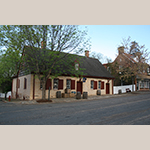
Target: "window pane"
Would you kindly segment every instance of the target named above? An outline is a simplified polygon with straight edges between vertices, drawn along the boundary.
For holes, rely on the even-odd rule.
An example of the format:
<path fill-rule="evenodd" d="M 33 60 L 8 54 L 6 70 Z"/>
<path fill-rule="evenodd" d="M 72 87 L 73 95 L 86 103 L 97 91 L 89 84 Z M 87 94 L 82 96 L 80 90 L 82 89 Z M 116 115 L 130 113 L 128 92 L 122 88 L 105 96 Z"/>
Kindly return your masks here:
<path fill-rule="evenodd" d="M 58 79 L 54 79 L 54 82 L 53 89 L 58 89 Z"/>
<path fill-rule="evenodd" d="M 67 89 L 70 89 L 71 87 L 71 80 L 67 79 L 66 85 Z"/>
<path fill-rule="evenodd" d="M 94 85 L 94 81 L 91 81 L 91 89 L 93 89 Z"/>
<path fill-rule="evenodd" d="M 28 79 L 24 78 L 24 89 L 28 88 L 27 87 L 27 80 Z"/>
<path fill-rule="evenodd" d="M 75 65 L 75 70 L 79 70 L 79 64 L 77 62 Z"/>
<path fill-rule="evenodd" d="M 98 84 L 98 88 L 101 89 L 101 81 L 99 81 Z"/>

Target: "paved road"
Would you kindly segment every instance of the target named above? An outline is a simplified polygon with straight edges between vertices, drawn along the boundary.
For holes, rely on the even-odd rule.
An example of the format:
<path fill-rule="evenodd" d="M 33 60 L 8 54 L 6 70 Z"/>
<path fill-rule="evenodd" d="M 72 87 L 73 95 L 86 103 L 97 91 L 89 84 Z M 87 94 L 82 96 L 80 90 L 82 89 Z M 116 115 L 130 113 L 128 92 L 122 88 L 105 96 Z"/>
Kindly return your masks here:
<path fill-rule="evenodd" d="M 62 103 L 34 104 L 28 105 L 13 103 L 5 103 L 0 100 L 0 124 L 3 125 L 150 125 L 150 93 L 146 93 L 144 94 L 133 94 L 129 96 L 124 96 L 112 98 L 96 100 L 79 102 Z"/>

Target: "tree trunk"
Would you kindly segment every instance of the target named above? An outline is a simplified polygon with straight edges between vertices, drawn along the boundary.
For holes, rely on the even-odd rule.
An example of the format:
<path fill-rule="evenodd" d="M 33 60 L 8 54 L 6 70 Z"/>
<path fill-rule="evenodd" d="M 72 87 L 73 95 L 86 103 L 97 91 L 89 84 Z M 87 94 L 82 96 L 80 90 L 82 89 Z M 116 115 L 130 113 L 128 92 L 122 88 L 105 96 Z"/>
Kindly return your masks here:
<path fill-rule="evenodd" d="M 46 98 L 46 87 L 45 89 L 46 85 L 46 81 L 43 79 L 42 88 L 42 100 L 45 100 Z"/>
<path fill-rule="evenodd" d="M 7 92 L 5 92 L 5 101 L 7 98 Z"/>

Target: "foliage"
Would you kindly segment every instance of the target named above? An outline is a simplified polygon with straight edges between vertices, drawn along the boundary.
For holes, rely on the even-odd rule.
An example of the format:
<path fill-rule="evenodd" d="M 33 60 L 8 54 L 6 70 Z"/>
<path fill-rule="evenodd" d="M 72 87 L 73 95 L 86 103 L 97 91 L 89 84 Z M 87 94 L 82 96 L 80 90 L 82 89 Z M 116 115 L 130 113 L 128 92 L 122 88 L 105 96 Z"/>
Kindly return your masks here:
<path fill-rule="evenodd" d="M 15 63 L 17 62 L 18 64 L 18 61 L 16 60 L 20 59 L 18 54 L 17 54 L 13 52 L 8 54 L 6 53 L 1 55 L 0 58 L 0 89 L 1 87 L 3 94 L 4 92 L 6 97 L 7 92 L 10 91 L 11 91 L 12 83 L 12 76 L 16 74 L 17 72 L 17 68 L 15 68 L 19 65 Z"/>
<path fill-rule="evenodd" d="M 6 47 L 3 50 L 4 53 L 14 52 L 20 55 L 23 54 L 23 60 L 21 56 L 17 67 L 18 69 L 21 65 L 27 71 L 34 72 L 37 76 L 42 84 L 42 99 L 45 99 L 45 87 L 47 79 L 51 76 L 57 76 L 65 72 L 61 69 L 59 68 L 64 68 L 65 70 L 69 70 L 69 73 L 76 75 L 75 69 L 74 68 L 73 61 L 76 56 L 72 55 L 73 59 L 68 53 L 73 53 L 77 54 L 82 53 L 84 49 L 89 49 L 90 45 L 88 40 L 86 38 L 87 32 L 79 30 L 78 26 L 74 25 L 22 25 L 24 26 L 19 25 L 17 26 L 2 26 L 1 29 L 0 41 L 1 43 L 1 48 Z M 68 74 L 68 71 L 64 73 Z"/>
<path fill-rule="evenodd" d="M 149 65 L 148 66 L 149 54 L 148 49 L 145 48 L 145 45 L 140 45 L 135 41 L 131 41 L 131 40 L 130 36 L 127 40 L 124 39 L 122 43 L 122 46 L 124 46 L 125 50 L 126 53 L 130 55 L 127 56 L 131 58 L 130 59 L 126 59 L 126 61 L 122 62 L 125 64 L 121 65 L 125 67 L 121 67 L 118 71 L 118 72 L 122 72 L 123 73 L 122 77 L 127 78 L 135 77 L 140 76 L 140 77 L 144 76 L 147 71 L 147 69 Z"/>
<path fill-rule="evenodd" d="M 134 79 L 138 77 L 143 78 L 145 75 L 147 71 L 147 67 L 149 66 L 147 63 L 149 59 L 149 53 L 147 49 L 146 50 L 145 45 L 140 46 L 136 41 L 131 41 L 131 40 L 130 36 L 128 39 L 123 39 L 120 46 L 123 46 L 124 50 L 124 53 L 118 58 L 122 58 L 122 61 L 118 60 L 117 64 L 117 68 L 116 65 L 116 63 L 112 63 L 111 66 L 112 69 L 110 69 L 115 71 L 111 74 L 116 78 L 116 84 L 120 84 L 120 80 L 121 80 L 125 83 L 123 84 L 133 84 Z"/>
<path fill-rule="evenodd" d="M 126 39 L 122 39 L 121 46 L 123 46 L 125 51 L 125 53 L 133 55 L 135 57 L 137 56 L 138 59 L 136 60 L 139 62 L 148 63 L 149 58 L 149 54 L 150 54 L 148 51 L 148 49 L 144 46 L 146 45 L 139 45 L 139 43 L 135 41 L 132 41 L 130 36 Z"/>

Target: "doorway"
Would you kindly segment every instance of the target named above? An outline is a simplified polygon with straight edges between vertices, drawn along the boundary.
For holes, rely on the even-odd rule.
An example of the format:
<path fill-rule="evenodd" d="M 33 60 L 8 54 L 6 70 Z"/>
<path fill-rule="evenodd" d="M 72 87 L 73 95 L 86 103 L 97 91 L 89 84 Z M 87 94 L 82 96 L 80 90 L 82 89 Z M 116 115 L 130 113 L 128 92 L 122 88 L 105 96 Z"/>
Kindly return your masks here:
<path fill-rule="evenodd" d="M 106 94 L 110 94 L 110 88 L 109 83 L 106 83 Z"/>
<path fill-rule="evenodd" d="M 82 82 L 77 81 L 77 92 L 81 92 L 82 95 Z"/>

